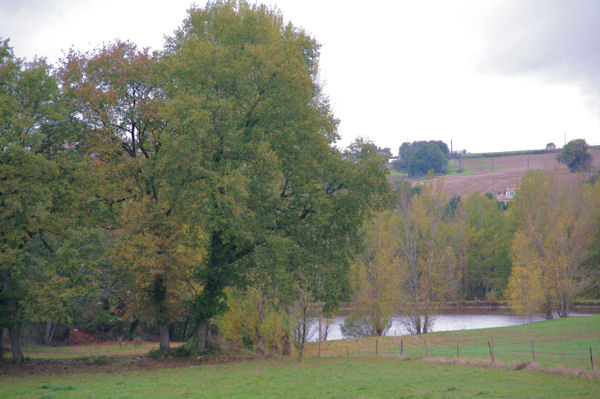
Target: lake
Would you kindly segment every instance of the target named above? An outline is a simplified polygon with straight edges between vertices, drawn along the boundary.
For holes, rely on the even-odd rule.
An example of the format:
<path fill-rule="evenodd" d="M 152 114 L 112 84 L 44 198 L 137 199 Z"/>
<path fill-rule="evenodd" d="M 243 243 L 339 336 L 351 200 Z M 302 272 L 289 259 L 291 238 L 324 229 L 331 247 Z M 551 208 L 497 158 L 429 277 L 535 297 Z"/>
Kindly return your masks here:
<path fill-rule="evenodd" d="M 464 330 L 488 328 L 500 327 L 517 325 L 544 320 L 544 318 L 541 314 L 530 317 L 516 315 L 511 309 L 485 310 L 479 309 L 467 311 L 464 309 L 459 313 L 448 313 L 435 315 L 433 325 L 432 332 Z M 397 336 L 410 334 L 403 323 L 404 317 L 398 316 L 392 318 L 392 325 L 385 335 L 388 336 Z M 334 340 L 346 338 L 342 333 L 340 327 L 344 323 L 345 317 L 334 317 L 334 323 L 329 326 L 327 340 Z M 596 308 L 588 309 L 586 308 L 579 312 L 572 312 L 569 316 L 589 316 L 595 314 L 600 313 L 600 309 Z M 309 341 L 318 341 L 318 321 L 316 318 L 311 324 L 311 335 Z"/>

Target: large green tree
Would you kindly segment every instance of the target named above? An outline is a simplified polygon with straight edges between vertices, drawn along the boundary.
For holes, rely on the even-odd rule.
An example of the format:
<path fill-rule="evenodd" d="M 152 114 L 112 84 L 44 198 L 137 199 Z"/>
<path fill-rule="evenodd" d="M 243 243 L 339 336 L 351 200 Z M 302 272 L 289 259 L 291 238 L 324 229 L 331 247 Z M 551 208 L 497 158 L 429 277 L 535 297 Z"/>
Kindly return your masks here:
<path fill-rule="evenodd" d="M 165 92 L 168 98 L 165 115 L 168 137 L 160 150 L 166 152 L 161 164 L 161 173 L 168 177 L 169 200 L 201 231 L 206 255 L 195 275 L 199 290 L 190 307 L 200 326 L 224 309 L 224 288 L 231 285 L 259 285 L 262 299 L 275 295 L 287 297 L 282 303 L 294 301 L 296 289 L 310 289 L 315 301 L 333 306 L 349 296 L 347 271 L 358 236 L 359 225 L 387 188 L 386 170 L 376 153 L 361 143 L 345 154 L 334 148 L 337 121 L 333 117 L 318 81 L 318 44 L 302 31 L 284 22 L 278 11 L 241 2 L 218 2 L 192 10 L 182 26 L 168 42 L 162 61 Z"/>
<path fill-rule="evenodd" d="M 484 298 L 491 295 L 496 298 L 501 297 L 506 287 L 511 265 L 509 254 L 513 231 L 505 215 L 505 211 L 498 207 L 495 201 L 476 192 L 467 197 L 462 206 L 460 218 L 465 225 L 466 240 L 465 259 L 460 268 L 461 293 L 468 299 Z"/>
<path fill-rule="evenodd" d="M 411 143 L 405 142 L 399 149 L 398 160 L 393 162 L 393 167 L 397 170 L 406 172 L 411 176 L 423 176 L 427 174 L 430 169 L 437 173 L 446 173 L 449 153 L 447 145 L 441 141 L 417 141 Z"/>
<path fill-rule="evenodd" d="M 76 245 L 87 219 L 87 193 L 91 192 L 87 186 L 87 165 L 68 143 L 74 137 L 72 119 L 67 107 L 63 104 L 57 80 L 52 77 L 49 66 L 42 59 L 27 63 L 15 57 L 7 41 L 2 41 L 0 45 L 0 264 L 1 281 L 0 302 L 0 328 L 8 328 L 14 360 L 20 363 L 23 359 L 19 339 L 22 322 L 28 319 L 47 323 L 49 332 L 45 340 L 50 341 L 54 323 L 68 321 L 71 300 L 84 292 L 90 265 L 86 256 L 88 244 Z"/>
<path fill-rule="evenodd" d="M 127 309 L 123 313 L 158 324 L 160 334 L 160 348 L 165 351 L 169 348 L 169 325 L 184 312 L 184 301 L 190 294 L 191 288 L 185 284 L 190 269 L 201 254 L 196 249 L 193 229 L 189 228 L 165 196 L 163 187 L 168 176 L 162 175 L 158 166 L 161 158 L 165 123 L 159 114 L 164 103 L 164 93 L 159 86 L 158 57 L 136 47 L 133 43 L 116 41 L 89 53 L 70 52 L 59 70 L 62 86 L 72 109 L 77 111 L 80 123 L 79 150 L 95 164 L 94 176 L 102 185 L 101 199 L 109 210 L 104 226 L 112 235 L 114 244 L 109 257 L 115 279 L 131 294 L 123 305 Z"/>
<path fill-rule="evenodd" d="M 558 162 L 564 164 L 568 167 L 570 172 L 574 173 L 580 171 L 587 171 L 590 169 L 592 158 L 588 151 L 588 145 L 584 139 L 575 139 L 566 144 L 556 158 Z"/>

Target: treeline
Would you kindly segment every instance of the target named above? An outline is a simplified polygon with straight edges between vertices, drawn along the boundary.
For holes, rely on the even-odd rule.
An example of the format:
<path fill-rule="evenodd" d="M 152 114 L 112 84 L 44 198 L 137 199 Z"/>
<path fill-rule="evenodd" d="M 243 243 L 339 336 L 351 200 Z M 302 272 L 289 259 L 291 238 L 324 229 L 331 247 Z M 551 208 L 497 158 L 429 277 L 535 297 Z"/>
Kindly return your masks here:
<path fill-rule="evenodd" d="M 475 193 L 464 199 L 455 196 L 449 200 L 443 195 L 443 180 L 428 179 L 419 191 L 407 183 L 400 186 L 396 195 L 395 208 L 378 214 L 365 226 L 366 248 L 353 267 L 355 290 L 353 302 L 355 311 L 346 321 L 342 331 L 350 336 L 381 335 L 390 327 L 391 317 L 401 311 L 408 319 L 406 327 L 413 333 L 430 332 L 434 303 L 479 299 L 506 300 L 518 313 L 530 315 L 538 311 L 550 318 L 556 316 L 567 317 L 575 297 L 582 294 L 597 295 L 600 267 L 600 183 L 585 182 L 584 178 L 561 184 L 551 172 L 527 171 L 522 179 L 519 190 L 508 210 L 498 206 L 492 196 Z"/>
<path fill-rule="evenodd" d="M 205 350 L 215 329 L 228 341 L 263 352 L 297 353 L 301 357 L 313 317 L 332 317 L 341 304 L 355 300 L 357 328 L 369 317 L 375 334 L 384 331 L 392 312 L 399 308 L 413 320 L 413 332 L 428 332 L 432 303 L 446 299 L 506 298 L 525 312 L 541 310 L 566 315 L 573 296 L 595 281 L 599 256 L 599 184 L 562 187 L 551 175 L 529 171 L 514 204 L 505 212 L 492 198 L 476 195 L 447 199 L 429 179 L 423 187 L 400 186 L 395 192 L 389 187 L 387 160 L 374 145 L 359 140 L 343 151 L 336 149 L 337 125 L 318 80 L 319 45 L 301 30 L 285 23 L 277 10 L 229 0 L 193 10 L 160 52 L 140 50 L 130 42 L 114 42 L 86 54 L 72 50 L 55 67 L 38 58 L 28 63 L 15 57 L 7 39 L 0 46 L 0 332 L 8 332 L 13 360 L 23 361 L 20 342 L 24 329 L 42 343 L 50 344 L 59 332 L 73 326 L 105 339 L 151 334 L 159 337 L 161 351 L 168 352 L 171 337 L 187 341 L 189 350 Z M 405 147 L 408 158 L 418 161 L 423 154 L 448 154 L 441 141 Z"/>
<path fill-rule="evenodd" d="M 235 298 L 252 298 L 256 327 L 242 339 L 265 350 L 274 345 L 273 334 L 280 334 L 287 352 L 293 342 L 302 347 L 304 337 L 289 329 L 309 304 L 317 302 L 330 311 L 350 298 L 349 266 L 361 243 L 359 228 L 367 216 L 388 201 L 389 186 L 385 161 L 368 144 L 358 141 L 343 152 L 334 148 L 337 123 L 318 82 L 319 45 L 303 31 L 284 21 L 278 11 L 237 1 L 226 1 L 191 10 L 180 28 L 167 40 L 163 51 L 151 53 L 128 42 L 117 41 L 85 54 L 72 50 L 54 67 L 39 59 L 26 62 L 15 57 L 7 39 L 0 44 L 0 333 L 7 329 L 14 361 L 24 360 L 19 344 L 23 326 L 38 331 L 39 342 L 50 343 L 58 327 L 74 326 L 104 338 L 131 337 L 146 330 L 160 335 L 160 349 L 166 352 L 173 333 L 204 350 L 216 316 L 242 308 Z"/>

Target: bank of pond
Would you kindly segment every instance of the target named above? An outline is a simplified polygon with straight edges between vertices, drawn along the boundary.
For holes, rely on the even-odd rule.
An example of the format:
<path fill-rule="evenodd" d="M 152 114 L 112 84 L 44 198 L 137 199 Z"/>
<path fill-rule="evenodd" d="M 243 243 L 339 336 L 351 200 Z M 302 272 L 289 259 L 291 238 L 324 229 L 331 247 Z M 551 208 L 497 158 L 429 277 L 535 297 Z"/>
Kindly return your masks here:
<path fill-rule="evenodd" d="M 486 309 L 480 308 L 462 308 L 455 312 L 446 311 L 430 316 L 432 321 L 431 332 L 439 332 L 481 329 L 513 326 L 546 320 L 542 314 L 535 314 L 531 316 L 517 315 L 512 309 L 503 307 L 499 308 L 490 307 Z M 343 334 L 342 327 L 347 316 L 338 316 L 327 320 L 322 318 L 322 340 L 336 340 L 348 338 L 352 338 Z M 399 315 L 392 317 L 389 327 L 385 332 L 384 336 L 396 336 L 411 335 L 407 325 L 408 317 Z M 600 307 L 578 307 L 574 312 L 570 313 L 570 317 L 580 317 L 600 314 Z M 309 341 L 318 341 L 318 319 L 314 319 L 310 326 Z"/>

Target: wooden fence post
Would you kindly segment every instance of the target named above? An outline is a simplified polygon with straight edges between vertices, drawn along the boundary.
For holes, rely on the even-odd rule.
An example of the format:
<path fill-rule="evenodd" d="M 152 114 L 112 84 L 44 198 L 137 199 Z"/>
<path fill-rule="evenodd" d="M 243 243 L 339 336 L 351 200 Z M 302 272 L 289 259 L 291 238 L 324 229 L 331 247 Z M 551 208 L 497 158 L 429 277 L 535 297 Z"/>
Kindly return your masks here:
<path fill-rule="evenodd" d="M 428 357 L 428 347 L 426 339 L 424 342 L 425 348 L 425 357 Z"/>
<path fill-rule="evenodd" d="M 458 360 L 459 357 L 459 343 L 457 340 L 456 351 L 456 356 Z"/>
<path fill-rule="evenodd" d="M 488 341 L 488 344 L 490 356 L 491 361 L 494 362 L 494 356 L 492 348 L 492 344 L 491 346 L 490 341 Z"/>
<path fill-rule="evenodd" d="M 590 356 L 591 368 L 592 372 L 594 370 L 593 355 L 592 351 L 592 347 L 590 347 Z"/>
<path fill-rule="evenodd" d="M 401 351 L 401 356 L 403 356 L 403 339 L 401 339 L 401 349 L 400 347 Z"/>
<path fill-rule="evenodd" d="M 375 350 L 376 353 L 376 357 L 378 354 L 378 339 L 376 339 L 376 349 L 375 347 L 376 351 Z"/>
<path fill-rule="evenodd" d="M 531 349 L 533 362 L 535 362 L 535 355 L 534 344 L 534 340 L 532 340 L 531 343 Z"/>
<path fill-rule="evenodd" d="M 349 349 L 347 343 L 346 346 L 347 357 L 349 357 Z"/>

